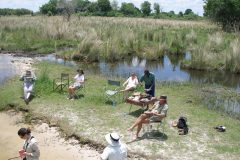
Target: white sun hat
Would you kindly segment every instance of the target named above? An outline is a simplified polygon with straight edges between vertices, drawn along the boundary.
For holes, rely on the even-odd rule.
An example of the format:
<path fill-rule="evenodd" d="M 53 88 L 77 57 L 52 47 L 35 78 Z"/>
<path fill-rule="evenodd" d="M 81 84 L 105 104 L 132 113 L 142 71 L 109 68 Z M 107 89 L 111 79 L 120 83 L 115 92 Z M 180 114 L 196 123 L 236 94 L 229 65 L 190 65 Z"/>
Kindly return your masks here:
<path fill-rule="evenodd" d="M 120 135 L 119 137 L 118 133 L 117 133 L 113 132 L 115 133 L 110 133 L 106 135 L 105 134 L 105 138 L 109 145 L 110 144 L 112 146 L 118 146 L 120 143 Z"/>

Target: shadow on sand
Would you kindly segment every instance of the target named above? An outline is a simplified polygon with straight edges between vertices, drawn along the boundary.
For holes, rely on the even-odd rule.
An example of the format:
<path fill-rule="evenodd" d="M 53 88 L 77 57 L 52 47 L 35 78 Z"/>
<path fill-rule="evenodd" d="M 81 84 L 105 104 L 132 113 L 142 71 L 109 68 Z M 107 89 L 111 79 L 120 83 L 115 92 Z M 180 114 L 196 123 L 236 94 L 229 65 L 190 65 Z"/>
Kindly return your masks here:
<path fill-rule="evenodd" d="M 163 133 L 157 130 L 153 130 L 149 132 L 146 132 L 140 137 L 136 139 L 128 141 L 126 144 L 128 144 L 132 143 L 146 139 L 148 140 L 161 141 L 165 141 L 169 138 L 168 137 L 165 133 Z"/>

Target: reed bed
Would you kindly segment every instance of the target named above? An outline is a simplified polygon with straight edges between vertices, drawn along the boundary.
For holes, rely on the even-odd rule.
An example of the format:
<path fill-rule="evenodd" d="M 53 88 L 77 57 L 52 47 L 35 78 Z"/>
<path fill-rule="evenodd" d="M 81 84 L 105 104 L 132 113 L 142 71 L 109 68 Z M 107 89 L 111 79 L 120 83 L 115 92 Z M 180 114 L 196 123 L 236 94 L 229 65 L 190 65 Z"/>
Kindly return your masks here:
<path fill-rule="evenodd" d="M 72 16 L 70 21 L 66 21 L 63 17 L 59 16 L 50 17 L 42 16 L 26 16 L 24 17 L 0 17 L 0 49 L 5 50 L 16 51 L 20 50 L 41 53 L 56 53 L 67 58 L 71 58 L 77 60 L 92 61 L 98 61 L 102 59 L 113 62 L 135 56 L 151 60 L 158 60 L 165 54 L 169 54 L 178 56 L 188 51 L 192 54 L 192 59 L 187 62 L 185 66 L 198 69 L 221 69 L 228 70 L 232 72 L 239 72 L 240 70 L 236 60 L 240 57 L 237 47 L 239 46 L 239 33 L 226 33 L 221 31 L 221 29 L 207 21 L 188 21 L 157 19 L 135 18 L 111 17 L 82 17 Z"/>

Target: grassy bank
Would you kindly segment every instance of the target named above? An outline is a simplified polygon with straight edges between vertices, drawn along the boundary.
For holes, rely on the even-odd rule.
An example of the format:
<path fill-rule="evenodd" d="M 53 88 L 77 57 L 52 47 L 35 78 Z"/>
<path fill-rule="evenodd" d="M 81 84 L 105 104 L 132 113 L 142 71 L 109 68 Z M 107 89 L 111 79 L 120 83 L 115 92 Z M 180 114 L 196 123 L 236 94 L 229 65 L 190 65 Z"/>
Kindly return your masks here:
<path fill-rule="evenodd" d="M 166 119 L 165 136 L 159 139 L 159 135 L 152 139 L 144 138 L 138 141 L 128 143 L 128 146 L 131 151 L 140 154 L 146 154 L 151 159 L 163 158 L 164 159 L 212 159 L 216 160 L 223 159 L 228 159 L 235 160 L 240 156 L 239 141 L 240 124 L 239 120 L 234 119 L 223 113 L 208 109 L 202 102 L 199 96 L 200 87 L 189 83 L 175 84 L 165 83 L 167 84 L 157 84 L 156 95 L 165 94 L 168 96 L 169 111 Z M 51 124 L 56 124 L 60 126 L 63 131 L 69 135 L 76 135 L 85 139 L 90 139 L 96 143 L 101 144 L 105 144 L 104 135 L 109 132 L 116 131 L 120 133 L 124 142 L 129 142 L 132 135 L 125 130 L 134 122 L 141 111 L 139 107 L 133 105 L 132 112 L 128 115 L 129 104 L 120 103 L 115 107 L 105 103 L 103 91 L 107 78 L 99 76 L 86 74 L 87 79 L 86 84 L 86 91 L 80 99 L 73 101 L 67 100 L 67 95 L 64 93 L 51 92 L 51 80 L 55 77 L 59 77 L 61 72 L 67 72 L 74 76 L 74 69 L 58 65 L 45 63 L 40 63 L 36 65 L 37 70 L 36 72 L 39 79 L 36 83 L 36 97 L 27 107 L 20 97 L 21 93 L 21 83 L 15 79 L 11 80 L 1 87 L 0 97 L 1 101 L 0 104 L 2 111 L 7 104 L 13 103 L 24 108 L 30 109 L 33 116 L 47 118 Z M 188 118 L 189 129 L 189 134 L 185 136 L 179 136 L 176 129 L 170 126 L 171 121 L 176 119 L 183 114 Z M 213 127 L 220 124 L 228 127 L 225 133 L 216 132 Z"/>
<path fill-rule="evenodd" d="M 188 21 L 135 18 L 123 18 L 117 17 L 113 18 L 99 17 L 72 17 L 69 22 L 65 21 L 62 17 L 45 17 L 38 16 L 34 17 L 0 17 L 0 49 L 5 50 L 16 51 L 21 50 L 29 52 L 46 53 L 56 52 L 63 57 L 84 61 L 98 61 L 102 59 L 113 61 L 125 59 L 129 57 L 136 56 L 150 60 L 156 60 L 162 57 L 166 53 L 176 56 L 190 50 L 192 54 L 192 59 L 184 63 L 184 67 L 199 69 L 214 69 L 227 70 L 235 73 L 240 71 L 239 60 L 240 60 L 239 51 L 239 33 L 226 33 L 221 31 L 218 27 L 213 25 L 206 21 Z"/>

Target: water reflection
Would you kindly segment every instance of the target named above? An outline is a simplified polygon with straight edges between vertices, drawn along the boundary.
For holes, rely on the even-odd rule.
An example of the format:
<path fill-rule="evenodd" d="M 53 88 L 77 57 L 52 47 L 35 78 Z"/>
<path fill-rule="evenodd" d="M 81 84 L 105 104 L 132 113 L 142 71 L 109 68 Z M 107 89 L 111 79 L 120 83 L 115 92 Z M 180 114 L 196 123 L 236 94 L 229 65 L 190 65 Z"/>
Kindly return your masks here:
<path fill-rule="evenodd" d="M 148 61 L 145 59 L 139 59 L 138 57 L 134 57 L 131 59 L 123 62 L 113 63 L 108 63 L 104 62 L 88 64 L 79 63 L 71 61 L 64 61 L 63 59 L 57 58 L 53 55 L 49 55 L 43 58 L 43 60 L 51 61 L 52 62 L 70 66 L 76 66 L 80 67 L 89 72 L 93 74 L 101 74 L 108 77 L 114 76 L 115 77 L 121 77 L 125 78 L 129 76 L 133 71 L 140 77 L 143 73 L 145 68 L 147 68 L 156 75 L 156 81 L 160 82 L 163 81 L 178 81 L 176 82 L 188 81 L 196 83 L 206 83 L 223 85 L 229 87 L 236 89 L 240 92 L 240 74 L 233 74 L 226 72 L 211 71 L 211 72 L 183 69 L 180 68 L 180 64 L 182 60 L 187 60 L 191 59 L 191 56 L 188 52 L 184 55 L 178 55 L 180 56 L 170 55 L 166 56 L 166 55 L 157 61 Z"/>
<path fill-rule="evenodd" d="M 68 61 L 58 58 L 54 55 L 49 55 L 45 57 L 40 57 L 36 59 L 38 59 L 68 66 L 77 67 L 82 68 L 91 74 L 100 74 L 109 77 L 114 76 L 126 78 L 134 71 L 139 77 L 143 74 L 145 68 L 147 68 L 154 73 L 158 82 L 165 81 L 175 81 L 179 82 L 184 81 L 190 81 L 196 83 L 204 83 L 217 84 L 233 88 L 240 92 L 240 74 L 233 74 L 226 72 L 218 72 L 214 71 L 210 72 L 202 71 L 181 69 L 180 64 L 181 60 L 188 59 L 192 57 L 188 54 L 184 56 L 179 57 L 169 56 L 165 56 L 161 59 L 157 61 L 149 61 L 135 57 L 132 59 L 117 63 L 108 63 L 104 62 L 88 64 L 79 62 L 79 63 L 72 61 Z M 5 80 L 15 75 L 17 70 L 11 61 L 12 57 L 11 55 L 0 54 L 0 84 Z M 237 103 L 229 101 L 230 102 L 222 102 L 221 103 L 219 99 L 215 104 L 222 103 L 226 103 L 228 104 L 223 106 L 231 106 L 226 108 L 230 110 L 239 113 L 239 102 Z"/>
<path fill-rule="evenodd" d="M 239 92 L 240 92 L 240 75 L 238 74 L 232 74 L 228 72 L 215 72 L 217 71 L 211 72 L 198 71 L 192 70 L 186 70 L 189 75 L 190 78 L 189 81 L 197 83 L 202 83 L 217 84 L 229 87 L 234 88 Z"/>
<path fill-rule="evenodd" d="M 73 61 L 68 61 L 61 58 L 59 58 L 53 54 L 49 54 L 51 55 L 48 55 L 44 57 L 39 57 L 40 60 L 48 61 L 53 63 L 60 64 L 67 66 L 74 66 L 77 64 Z"/>
<path fill-rule="evenodd" d="M 4 82 L 7 79 L 14 76 L 16 73 L 15 67 L 13 66 L 11 61 L 9 57 L 11 55 L 0 55 L 0 84 Z"/>
<path fill-rule="evenodd" d="M 235 97 L 228 97 L 222 98 L 224 97 L 220 95 L 224 93 L 224 91 L 220 92 L 222 93 L 220 94 L 214 91 L 207 93 L 205 91 L 204 102 L 203 100 L 204 105 L 208 106 L 208 108 L 220 110 L 222 110 L 226 113 L 227 113 L 232 116 L 234 116 L 238 118 L 240 118 L 240 100 Z"/>
<path fill-rule="evenodd" d="M 145 59 L 140 59 L 137 57 L 133 57 L 132 59 L 122 62 L 114 63 L 108 63 L 104 62 L 88 64 L 82 63 L 81 62 L 67 61 L 57 57 L 52 54 L 45 57 L 39 57 L 38 59 L 68 66 L 73 66 L 73 67 L 77 66 L 82 68 L 87 71 L 93 74 L 101 74 L 109 77 L 114 76 L 126 78 L 134 71 L 139 77 L 143 74 L 145 68 L 147 68 L 156 75 L 156 81 L 160 82 L 163 81 L 190 81 L 196 83 L 206 83 L 223 85 L 229 87 L 233 88 L 240 92 L 240 74 L 233 74 L 226 72 L 220 72 L 214 71 L 210 72 L 193 70 L 181 69 L 180 66 L 180 62 L 185 59 L 190 59 L 191 57 L 189 53 L 188 53 L 183 56 L 177 56 L 169 55 L 163 57 L 157 61 L 148 61 Z M 13 66 L 11 60 L 10 55 L 0 54 L 0 83 L 16 74 L 16 71 Z"/>

